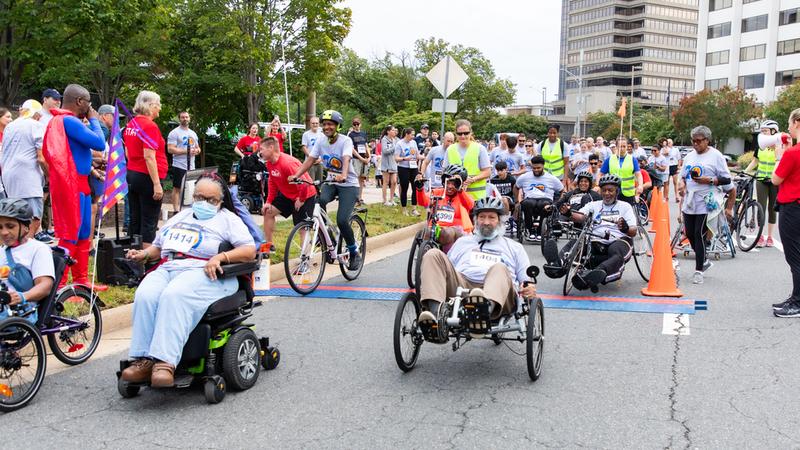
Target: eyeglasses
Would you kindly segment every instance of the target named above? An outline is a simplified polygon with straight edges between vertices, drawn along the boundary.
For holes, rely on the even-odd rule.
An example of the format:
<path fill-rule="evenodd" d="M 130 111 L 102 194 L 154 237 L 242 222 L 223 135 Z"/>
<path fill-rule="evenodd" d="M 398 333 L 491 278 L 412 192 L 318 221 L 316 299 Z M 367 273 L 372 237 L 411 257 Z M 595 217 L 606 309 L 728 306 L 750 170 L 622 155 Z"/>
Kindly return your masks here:
<path fill-rule="evenodd" d="M 692 143 L 694 144 L 698 144 L 703 142 L 703 141 L 707 140 L 706 138 L 702 138 L 700 139 L 692 139 Z"/>
<path fill-rule="evenodd" d="M 593 162 L 590 162 L 590 166 L 591 165 L 595 166 L 599 164 L 599 162 L 595 162 L 597 161 Z"/>
<path fill-rule="evenodd" d="M 471 134 L 470 130 L 465 132 L 457 132 L 455 133 L 459 136 L 467 136 Z"/>
<path fill-rule="evenodd" d="M 202 201 L 206 201 L 211 204 L 216 206 L 222 203 L 222 200 L 214 197 L 206 197 L 202 195 L 198 194 L 194 194 L 196 195 L 193 195 L 193 200 L 197 202 Z"/>
<path fill-rule="evenodd" d="M 359 122 L 353 122 L 352 125 L 355 126 L 359 126 L 362 124 Z"/>

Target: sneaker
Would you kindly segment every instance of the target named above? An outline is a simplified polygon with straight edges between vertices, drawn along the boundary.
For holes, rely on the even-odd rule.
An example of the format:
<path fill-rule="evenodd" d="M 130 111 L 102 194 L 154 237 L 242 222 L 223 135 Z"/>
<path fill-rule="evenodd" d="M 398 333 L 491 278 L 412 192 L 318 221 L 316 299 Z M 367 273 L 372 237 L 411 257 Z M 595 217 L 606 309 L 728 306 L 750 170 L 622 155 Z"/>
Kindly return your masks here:
<path fill-rule="evenodd" d="M 383 205 L 389 207 L 393 206 L 392 202 L 384 202 Z"/>
<path fill-rule="evenodd" d="M 397 203 L 395 201 L 388 202 L 391 204 L 389 205 L 393 207 L 397 206 Z"/>
<path fill-rule="evenodd" d="M 411 216 L 419 217 L 420 215 L 420 214 L 415 207 L 411 212 Z"/>
<path fill-rule="evenodd" d="M 409 210 L 407 209 L 403 209 L 403 215 L 405 216 L 409 216 Z"/>
<path fill-rule="evenodd" d="M 595 269 L 590 271 L 582 273 L 581 277 L 589 288 L 593 288 L 598 286 L 606 279 L 607 275 L 606 271 L 599 269 Z"/>
<path fill-rule="evenodd" d="M 526 240 L 529 242 L 539 242 L 541 238 L 532 231 L 528 231 L 528 233 L 526 237 Z"/>
<path fill-rule="evenodd" d="M 791 301 L 784 306 L 780 309 L 772 311 L 776 317 L 786 318 L 800 317 L 800 302 L 796 301 Z"/>
<path fill-rule="evenodd" d="M 121 380 L 132 383 L 143 383 L 150 380 L 154 364 L 154 363 L 151 359 L 143 358 L 134 360 L 126 369 L 124 369 L 121 374 Z"/>
<path fill-rule="evenodd" d="M 362 261 L 362 260 L 361 256 L 357 253 L 350 255 L 350 256 L 348 264 L 348 269 L 349 271 L 353 271 L 358 270 L 361 265 Z"/>
<path fill-rule="evenodd" d="M 588 285 L 585 279 L 583 278 L 581 273 L 578 273 L 573 276 L 572 280 L 571 280 L 574 287 L 579 290 L 584 290 L 588 289 Z"/>
<path fill-rule="evenodd" d="M 795 301 L 795 297 L 790 297 L 785 300 L 781 302 L 772 304 L 773 311 L 774 310 L 776 310 L 781 309 L 786 306 L 793 301 Z"/>
<path fill-rule="evenodd" d="M 702 272 L 704 273 L 708 271 L 713 265 L 713 264 L 710 260 L 706 259 L 705 263 L 704 261 Z"/>
<path fill-rule="evenodd" d="M 55 240 L 48 233 L 39 231 L 41 232 L 36 233 L 34 237 L 37 240 L 43 243 L 48 244 L 52 243 Z"/>
<path fill-rule="evenodd" d="M 765 244 L 765 247 L 774 247 L 774 242 L 772 237 L 768 237 Z"/>
<path fill-rule="evenodd" d="M 767 241 L 762 235 L 757 242 L 756 247 L 758 248 L 762 248 L 766 246 L 767 242 Z"/>
<path fill-rule="evenodd" d="M 692 278 L 692 283 L 695 284 L 703 284 L 704 282 L 704 277 L 703 272 L 699 271 L 695 271 Z"/>
<path fill-rule="evenodd" d="M 425 310 L 421 312 L 418 318 L 418 324 L 426 323 L 427 324 L 432 324 L 436 322 L 436 316 L 430 311 Z"/>

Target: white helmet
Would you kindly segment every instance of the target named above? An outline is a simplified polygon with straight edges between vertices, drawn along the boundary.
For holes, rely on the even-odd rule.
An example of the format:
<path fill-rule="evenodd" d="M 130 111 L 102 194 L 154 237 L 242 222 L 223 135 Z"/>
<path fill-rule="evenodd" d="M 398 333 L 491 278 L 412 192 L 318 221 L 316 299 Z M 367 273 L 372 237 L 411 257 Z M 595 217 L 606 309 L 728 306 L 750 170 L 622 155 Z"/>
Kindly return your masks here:
<path fill-rule="evenodd" d="M 769 119 L 762 122 L 760 128 L 762 129 L 767 128 L 772 130 L 776 133 L 780 132 L 778 123 L 774 120 Z"/>

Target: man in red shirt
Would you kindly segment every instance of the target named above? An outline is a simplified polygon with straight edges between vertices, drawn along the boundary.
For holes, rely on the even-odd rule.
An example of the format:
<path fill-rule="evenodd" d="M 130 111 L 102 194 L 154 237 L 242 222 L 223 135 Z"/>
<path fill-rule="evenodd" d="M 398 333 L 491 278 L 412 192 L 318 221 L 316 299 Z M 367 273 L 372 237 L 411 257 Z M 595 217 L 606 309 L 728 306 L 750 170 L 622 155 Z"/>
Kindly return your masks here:
<path fill-rule="evenodd" d="M 314 186 L 306 184 L 290 184 L 287 180 L 289 176 L 295 174 L 302 164 L 297 158 L 280 151 L 279 142 L 275 137 L 270 136 L 264 138 L 260 141 L 259 154 L 266 163 L 266 167 L 269 174 L 268 183 L 268 195 L 262 210 L 264 221 L 264 232 L 266 241 L 271 245 L 276 216 L 280 214 L 284 217 L 291 215 L 294 225 L 313 215 L 316 191 Z M 312 181 L 308 174 L 304 174 L 301 178 L 306 181 Z"/>

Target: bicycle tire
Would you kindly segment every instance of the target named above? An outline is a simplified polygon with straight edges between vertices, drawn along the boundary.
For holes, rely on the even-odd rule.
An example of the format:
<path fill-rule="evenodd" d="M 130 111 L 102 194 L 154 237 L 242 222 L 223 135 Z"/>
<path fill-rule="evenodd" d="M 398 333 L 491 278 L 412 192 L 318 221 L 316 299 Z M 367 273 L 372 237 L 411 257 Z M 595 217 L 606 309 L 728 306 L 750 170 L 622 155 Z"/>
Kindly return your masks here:
<path fill-rule="evenodd" d="M 0 412 L 10 412 L 26 406 L 37 394 L 44 380 L 46 369 L 46 358 L 44 341 L 37 327 L 26 320 L 18 317 L 12 317 L 0 321 L 0 355 L 3 361 L 2 374 L 0 380 L 5 392 L 0 397 Z M 17 395 L 20 391 L 13 382 L 21 379 L 18 373 L 25 369 L 29 370 L 34 358 L 36 363 L 36 368 L 31 380 L 21 394 Z M 33 355 L 29 355 L 22 351 L 32 344 Z M 17 365 L 16 362 L 20 363 L 18 368 L 10 368 Z M 9 363 L 9 367 L 4 366 Z"/>
<path fill-rule="evenodd" d="M 356 215 L 352 215 L 349 219 L 350 225 L 353 231 L 358 247 L 358 251 L 361 257 L 361 263 L 357 269 L 350 271 L 347 266 L 343 264 L 338 264 L 343 277 L 349 281 L 355 280 L 360 274 L 364 267 L 366 254 L 366 245 L 367 233 L 365 224 L 360 216 Z M 337 245 L 337 253 L 341 255 L 342 251 L 345 246 L 344 240 L 340 232 L 339 239 Z"/>
<path fill-rule="evenodd" d="M 562 293 L 566 296 L 569 295 L 573 287 L 571 280 L 583 266 L 582 258 L 587 244 L 585 234 L 576 241 L 573 247 L 573 252 L 569 259 L 567 272 L 565 276 Z"/>
<path fill-rule="evenodd" d="M 410 289 L 414 289 L 416 280 L 416 272 L 417 253 L 421 243 L 422 239 L 422 235 L 423 231 L 419 231 L 415 236 L 409 254 L 407 265 L 407 283 Z"/>
<path fill-rule="evenodd" d="M 763 232 L 765 215 L 762 205 L 755 200 L 750 199 L 744 205 L 737 219 L 735 232 L 737 244 L 740 250 L 747 253 L 755 247 Z M 750 214 L 755 214 L 755 217 L 751 217 Z"/>
<path fill-rule="evenodd" d="M 90 358 L 99 344 L 102 332 L 102 316 L 97 298 L 92 306 L 90 291 L 82 287 L 75 287 L 62 292 L 56 299 L 52 315 L 48 319 L 48 324 L 53 327 L 57 326 L 68 327 L 67 323 L 79 320 L 85 324 L 85 328 L 81 330 L 73 329 L 66 329 L 53 334 L 47 334 L 47 340 L 51 350 L 58 360 L 69 365 L 81 364 Z M 89 323 L 93 319 L 94 327 Z M 64 349 L 63 344 L 68 344 Z M 91 330 L 90 334 L 85 332 Z"/>
<path fill-rule="evenodd" d="M 544 250 L 545 242 L 550 239 L 558 240 L 554 235 L 553 230 L 553 225 L 552 214 L 541 219 L 539 227 L 540 245 L 540 250 L 542 251 L 542 255 L 544 255 Z"/>
<path fill-rule="evenodd" d="M 399 302 L 396 312 L 393 337 L 393 344 L 395 359 L 398 366 L 403 372 L 407 372 L 413 369 L 418 357 L 422 343 L 420 339 L 412 335 L 409 329 L 416 324 L 416 320 L 420 312 L 420 306 L 413 293 L 406 293 Z M 410 351 L 404 351 L 404 342 L 410 347 Z"/>
<path fill-rule="evenodd" d="M 529 377 L 533 381 L 538 380 L 541 374 L 544 346 L 544 312 L 542 300 L 537 297 L 534 302 L 526 319 L 526 360 Z"/>
<path fill-rule="evenodd" d="M 637 249 L 637 237 L 634 237 L 634 242 L 633 255 L 636 267 L 643 281 L 648 282 L 653 263 L 654 253 L 652 243 L 647 230 L 640 226 L 638 229 L 637 235 L 644 246 Z"/>
<path fill-rule="evenodd" d="M 313 292 L 319 285 L 324 274 L 327 261 L 326 249 L 322 248 L 324 240 L 320 234 L 312 245 L 306 242 L 310 237 L 304 237 L 299 246 L 293 246 L 294 238 L 304 229 L 308 236 L 313 236 L 315 222 L 304 221 L 294 226 L 290 232 L 286 243 L 284 255 L 284 269 L 287 280 L 294 291 L 302 295 L 307 295 Z M 312 276 L 302 277 L 310 273 L 315 264 L 320 269 L 316 277 Z M 310 252 L 303 250 L 307 245 L 311 245 Z M 320 261 L 313 261 L 318 256 Z M 318 233 L 325 232 L 319 228 Z M 305 268 L 308 272 L 302 272 Z M 305 261 L 306 266 L 302 267 Z"/>
<path fill-rule="evenodd" d="M 415 290 L 418 299 L 420 295 L 421 281 L 421 266 L 422 260 L 425 254 L 430 250 L 435 248 L 437 249 L 439 248 L 438 244 L 431 240 L 427 240 L 422 242 L 417 253 L 417 260 L 415 266 L 415 281 L 416 285 Z"/>

